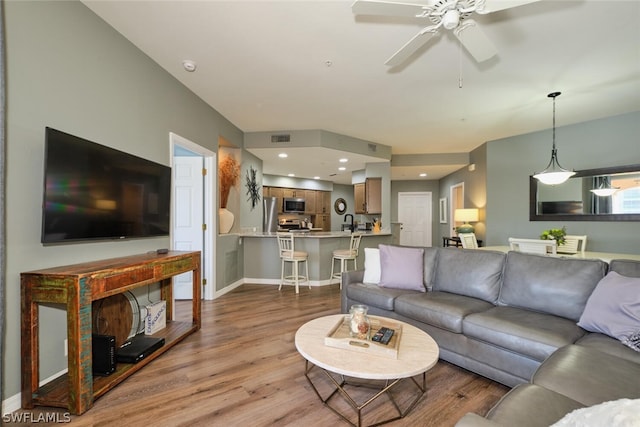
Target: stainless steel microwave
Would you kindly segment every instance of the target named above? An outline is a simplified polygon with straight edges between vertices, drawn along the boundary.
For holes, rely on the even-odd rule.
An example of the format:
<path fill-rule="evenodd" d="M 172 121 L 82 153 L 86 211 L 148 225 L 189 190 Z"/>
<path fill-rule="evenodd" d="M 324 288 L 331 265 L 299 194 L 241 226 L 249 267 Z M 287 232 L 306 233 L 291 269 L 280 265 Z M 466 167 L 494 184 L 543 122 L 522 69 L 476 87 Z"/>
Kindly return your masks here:
<path fill-rule="evenodd" d="M 299 198 L 284 198 L 283 203 L 283 213 L 305 213 L 305 199 Z"/>

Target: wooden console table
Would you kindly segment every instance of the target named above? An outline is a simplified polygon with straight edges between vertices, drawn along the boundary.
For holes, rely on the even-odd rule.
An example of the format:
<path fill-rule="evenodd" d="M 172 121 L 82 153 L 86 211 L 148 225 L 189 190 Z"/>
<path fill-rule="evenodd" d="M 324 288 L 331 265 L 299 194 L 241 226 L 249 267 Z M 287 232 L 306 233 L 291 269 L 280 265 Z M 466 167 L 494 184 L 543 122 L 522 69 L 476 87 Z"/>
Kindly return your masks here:
<path fill-rule="evenodd" d="M 103 260 L 21 273 L 21 305 L 22 407 L 49 406 L 66 408 L 72 413 L 78 415 L 90 409 L 95 400 L 169 349 L 181 340 L 201 328 L 201 295 L 200 252 L 185 252 L 171 251 L 165 254 L 158 254 L 154 251 L 150 253 Z M 156 282 L 160 283 L 161 298 L 167 303 L 167 327 L 153 336 L 166 338 L 164 346 L 136 364 L 118 363 L 116 372 L 106 377 L 92 377 L 92 301 L 121 293 Z M 38 307 L 39 303 L 57 303 L 65 305 L 67 311 L 68 373 L 39 388 L 39 376 Z M 193 272 L 193 298 L 192 309 L 193 317 L 191 322 L 173 321 L 172 277 L 189 271 Z"/>

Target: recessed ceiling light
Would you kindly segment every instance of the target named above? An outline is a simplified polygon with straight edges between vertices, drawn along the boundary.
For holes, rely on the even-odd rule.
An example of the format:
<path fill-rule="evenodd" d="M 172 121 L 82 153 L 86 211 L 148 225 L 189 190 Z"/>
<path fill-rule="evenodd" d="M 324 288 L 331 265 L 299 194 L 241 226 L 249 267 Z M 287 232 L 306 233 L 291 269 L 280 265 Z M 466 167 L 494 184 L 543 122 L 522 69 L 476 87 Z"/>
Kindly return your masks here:
<path fill-rule="evenodd" d="M 318 180 L 319 178 L 320 180 L 320 176 L 314 176 L 314 179 Z"/>
<path fill-rule="evenodd" d="M 348 162 L 348 159 L 346 158 L 343 158 L 339 159 L 339 161 L 340 163 L 344 163 Z"/>
<path fill-rule="evenodd" d="M 289 177 L 293 177 L 296 175 L 292 173 L 289 173 L 288 175 Z"/>
<path fill-rule="evenodd" d="M 288 156 L 289 155 L 285 153 L 282 153 L 278 154 L 278 157 L 283 158 L 287 158 Z"/>
<path fill-rule="evenodd" d="M 196 70 L 197 66 L 197 65 L 194 61 L 190 60 L 184 60 L 182 64 L 183 64 L 184 69 L 188 72 L 193 72 Z"/>
<path fill-rule="evenodd" d="M 420 173 L 419 176 L 422 177 L 426 177 L 427 175 L 427 173 Z"/>
<path fill-rule="evenodd" d="M 338 170 L 343 171 L 347 169 L 344 167 L 339 167 Z"/>

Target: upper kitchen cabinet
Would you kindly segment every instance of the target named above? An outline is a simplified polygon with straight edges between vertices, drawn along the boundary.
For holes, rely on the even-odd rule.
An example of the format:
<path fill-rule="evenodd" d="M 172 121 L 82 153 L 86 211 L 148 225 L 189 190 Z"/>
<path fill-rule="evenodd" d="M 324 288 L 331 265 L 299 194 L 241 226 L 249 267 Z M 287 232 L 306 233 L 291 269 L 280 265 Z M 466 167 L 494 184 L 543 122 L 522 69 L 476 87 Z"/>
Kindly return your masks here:
<path fill-rule="evenodd" d="M 269 196 L 270 197 L 276 197 L 277 199 L 277 212 L 279 213 L 283 213 L 283 201 L 284 193 L 283 188 L 273 187 L 265 187 L 268 188 Z"/>
<path fill-rule="evenodd" d="M 365 183 L 354 184 L 354 196 L 355 214 L 381 214 L 382 206 L 382 178 L 366 178 Z"/>
<path fill-rule="evenodd" d="M 304 190 L 302 197 L 305 199 L 305 214 L 315 214 L 317 211 L 317 204 L 316 200 L 318 191 L 314 190 Z M 301 189 L 296 192 L 301 193 Z"/>
<path fill-rule="evenodd" d="M 316 191 L 316 213 L 321 214 L 329 214 L 331 211 L 331 192 L 323 191 Z"/>
<path fill-rule="evenodd" d="M 288 198 L 305 198 L 305 194 L 307 190 L 296 189 L 292 188 L 282 188 L 283 192 L 283 197 Z"/>

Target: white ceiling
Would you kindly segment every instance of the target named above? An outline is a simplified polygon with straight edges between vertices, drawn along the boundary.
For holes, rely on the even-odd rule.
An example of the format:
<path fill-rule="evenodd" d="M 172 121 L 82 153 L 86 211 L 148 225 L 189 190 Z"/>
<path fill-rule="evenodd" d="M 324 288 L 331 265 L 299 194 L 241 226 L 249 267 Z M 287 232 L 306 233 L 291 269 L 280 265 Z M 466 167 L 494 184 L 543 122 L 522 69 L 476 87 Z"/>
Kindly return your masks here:
<path fill-rule="evenodd" d="M 321 129 L 393 147 L 392 154 L 466 153 L 490 140 L 551 128 L 552 102 L 546 95 L 556 90 L 563 93 L 556 101 L 558 126 L 640 110 L 640 1 L 585 0 L 581 1 L 541 1 L 486 15 L 472 16 L 496 46 L 499 55 L 478 65 L 459 45 L 455 36 L 445 31 L 399 67 L 390 68 L 383 63 L 428 23 L 415 18 L 355 17 L 351 10 L 352 0 L 320 1 L 223 1 L 205 0 L 151 1 L 85 0 L 88 7 L 244 132 Z M 463 165 L 426 165 L 422 167 L 392 168 L 392 179 L 416 179 L 419 171 L 429 172 L 427 179 L 438 179 Z M 314 161 L 321 155 L 310 147 L 291 160 L 307 178 L 317 175 L 329 176 L 327 163 Z M 287 174 L 264 152 L 264 173 Z M 183 69 L 183 60 L 195 61 L 198 69 L 190 74 Z"/>

